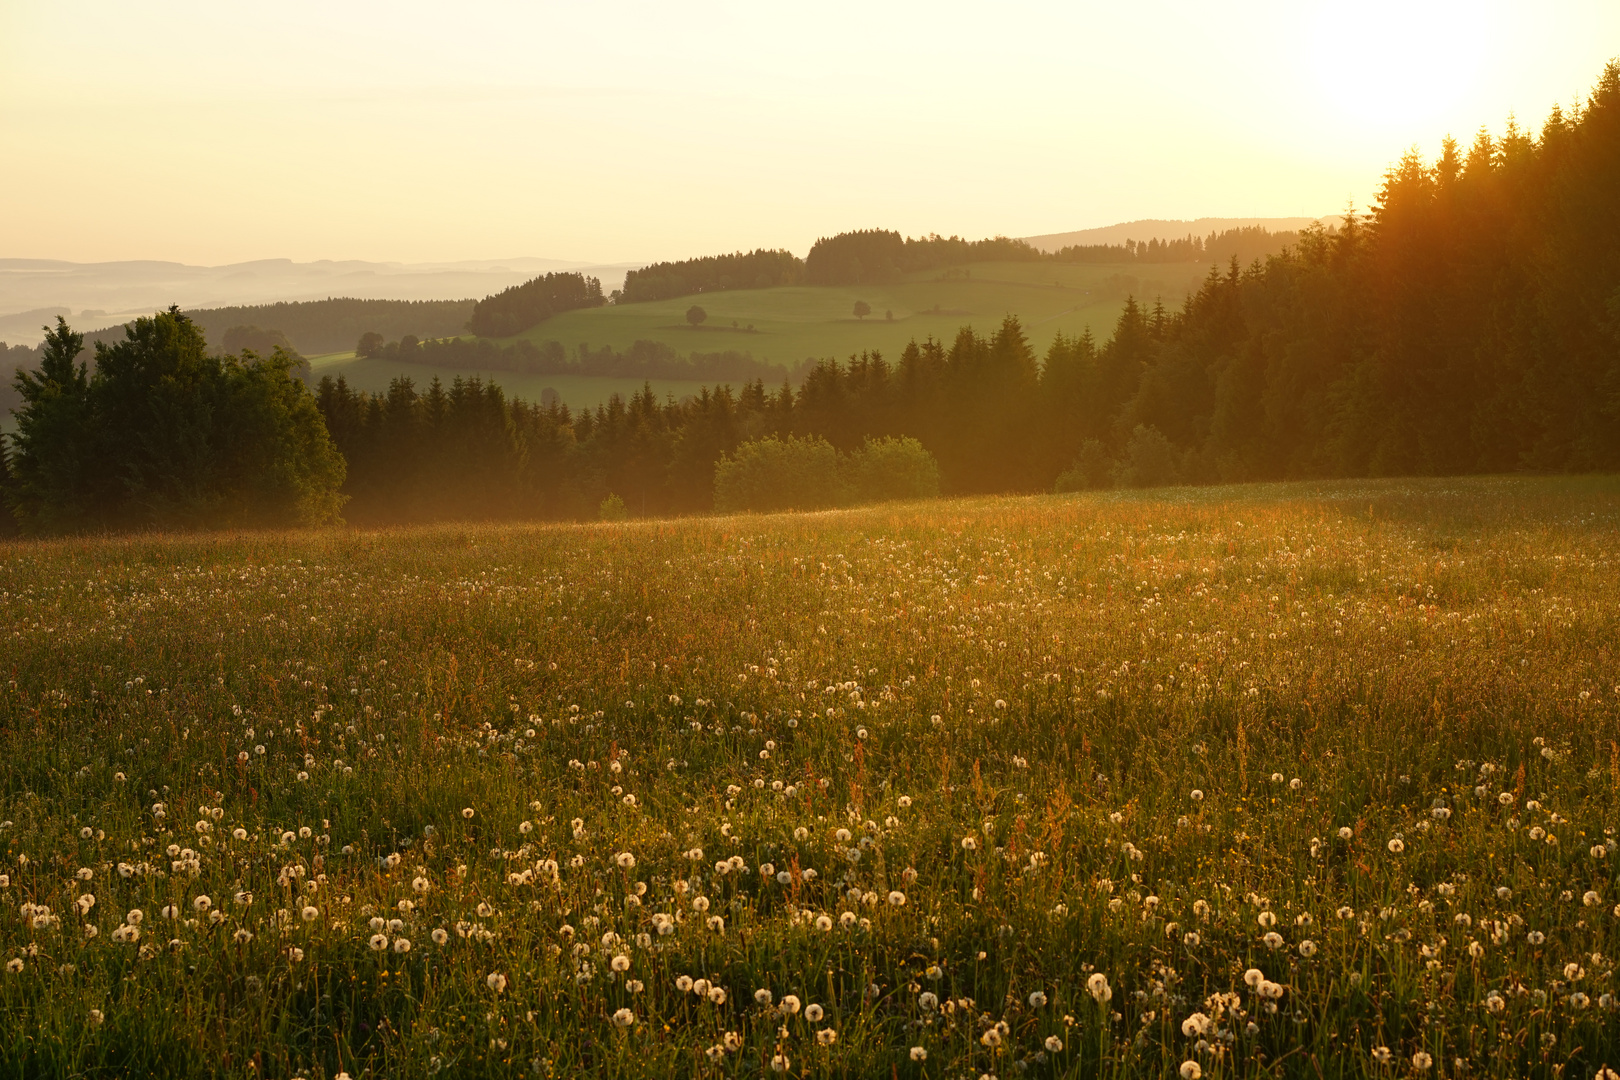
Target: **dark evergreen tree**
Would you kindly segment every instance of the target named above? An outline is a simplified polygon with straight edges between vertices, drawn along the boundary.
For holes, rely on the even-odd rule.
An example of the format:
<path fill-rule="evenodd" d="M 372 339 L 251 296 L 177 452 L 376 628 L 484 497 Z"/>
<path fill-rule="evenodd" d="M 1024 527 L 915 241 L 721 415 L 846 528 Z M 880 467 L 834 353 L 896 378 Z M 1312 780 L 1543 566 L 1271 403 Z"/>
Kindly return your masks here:
<path fill-rule="evenodd" d="M 209 355 L 201 330 L 176 308 L 128 325 L 125 340 L 110 346 L 99 342 L 93 375 L 76 362 L 83 340 L 62 322 L 49 335 L 40 370 L 18 376 L 24 404 L 17 414 L 12 509 L 25 529 L 42 534 L 86 529 L 181 528 L 315 524 L 337 520 L 344 467 L 312 396 L 291 373 L 300 361 L 280 348 L 272 357 Z"/>
<path fill-rule="evenodd" d="M 96 525 L 98 465 L 91 439 L 93 433 L 88 378 L 85 366 L 77 360 L 83 349 L 83 335 L 72 331 L 60 315 L 55 328 L 47 328 L 43 355 L 37 372 L 17 371 L 14 382 L 24 404 L 16 413 L 17 430 L 10 439 L 8 503 L 17 520 L 42 533 L 65 532 Z"/>

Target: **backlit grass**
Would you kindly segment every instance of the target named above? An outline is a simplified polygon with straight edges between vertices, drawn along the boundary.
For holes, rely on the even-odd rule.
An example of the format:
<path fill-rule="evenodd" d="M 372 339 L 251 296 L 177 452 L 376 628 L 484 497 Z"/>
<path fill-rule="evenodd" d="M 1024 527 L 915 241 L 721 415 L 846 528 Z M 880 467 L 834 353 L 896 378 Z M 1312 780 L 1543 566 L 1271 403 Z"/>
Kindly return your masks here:
<path fill-rule="evenodd" d="M 621 524 L 68 541 L 1 546 L 0 867 L 0 1072 L 8 1075 L 441 1076 L 1580 1076 L 1620 1063 L 1616 863 L 1620 483 L 1482 479 L 959 501 L 809 515 Z"/>

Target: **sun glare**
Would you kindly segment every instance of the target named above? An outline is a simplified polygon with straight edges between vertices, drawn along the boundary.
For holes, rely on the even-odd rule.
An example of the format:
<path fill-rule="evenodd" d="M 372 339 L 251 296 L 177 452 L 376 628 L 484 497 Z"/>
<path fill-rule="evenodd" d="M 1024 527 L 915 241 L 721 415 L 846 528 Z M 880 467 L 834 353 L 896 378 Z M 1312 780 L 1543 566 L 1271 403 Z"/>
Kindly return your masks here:
<path fill-rule="evenodd" d="M 1372 134 L 1401 134 L 1420 128 L 1426 134 L 1433 125 L 1465 112 L 1482 87 L 1484 76 L 1493 59 L 1494 26 L 1499 21 L 1490 4 L 1420 5 L 1383 0 L 1368 4 L 1325 3 L 1316 13 L 1312 36 L 1311 71 L 1323 100 L 1344 119 Z"/>

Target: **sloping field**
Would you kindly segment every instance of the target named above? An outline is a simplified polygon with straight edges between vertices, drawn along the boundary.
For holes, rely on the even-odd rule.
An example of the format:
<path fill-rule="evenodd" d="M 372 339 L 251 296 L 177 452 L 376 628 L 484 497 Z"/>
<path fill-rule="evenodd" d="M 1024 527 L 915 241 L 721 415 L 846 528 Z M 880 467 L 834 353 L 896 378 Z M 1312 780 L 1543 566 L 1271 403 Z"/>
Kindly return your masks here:
<path fill-rule="evenodd" d="M 664 341 L 680 353 L 734 350 L 787 366 L 809 358 L 843 357 L 873 348 L 894 360 L 909 341 L 934 337 L 948 343 L 964 324 L 992 333 L 1006 315 L 1019 316 L 1038 350 L 1043 350 L 1058 331 L 1076 336 L 1088 327 L 1101 339 L 1109 335 L 1128 294 L 1150 303 L 1156 294 L 1176 305 L 1202 278 L 1208 267 L 1189 265 L 1060 265 L 1036 263 L 989 264 L 925 272 L 893 284 L 868 286 L 805 286 L 702 294 L 670 300 L 573 311 L 554 316 L 523 335 L 538 342 L 557 340 L 572 350 L 580 343 L 625 349 L 637 340 Z M 684 315 L 693 304 L 704 308 L 708 320 L 694 329 Z M 856 301 L 866 301 L 873 313 L 860 319 L 852 315 Z"/>
<path fill-rule="evenodd" d="M 1589 1076 L 1620 1059 L 1614 966 L 1619 944 L 1619 481 L 1592 478 L 1345 483 L 927 503 L 822 514 L 609 525 L 109 539 L 0 546 L 0 853 L 0 1008 L 4 1075 L 298 1076 Z"/>
<path fill-rule="evenodd" d="M 1035 350 L 1042 353 L 1059 332 L 1075 337 L 1089 329 L 1100 341 L 1109 337 L 1129 294 L 1148 303 L 1160 295 L 1169 307 L 1200 283 L 1208 268 L 1187 264 L 1066 265 L 1011 263 L 978 265 L 914 275 L 902 282 L 872 287 L 806 286 L 700 294 L 671 300 L 580 310 L 554 316 L 521 336 L 538 342 L 559 341 L 572 353 L 582 344 L 625 351 L 638 340 L 662 341 L 680 354 L 736 351 L 788 368 L 807 359 L 838 358 L 875 348 L 894 361 L 909 342 L 933 337 L 948 344 L 964 325 L 992 334 L 1008 314 L 1019 317 Z M 311 357 L 316 376 L 343 374 L 352 385 L 379 392 L 397 375 L 408 375 L 422 385 L 436 374 L 445 380 L 477 373 L 528 399 L 538 401 L 544 388 L 556 389 L 562 401 L 574 409 L 595 407 L 614 393 L 627 397 L 642 388 L 640 379 L 464 371 L 357 358 L 350 352 Z M 652 380 L 654 392 L 682 397 L 700 390 L 703 382 Z M 704 308 L 708 319 L 696 328 L 686 321 L 686 311 L 695 304 Z M 866 301 L 873 313 L 860 319 L 853 315 L 856 300 Z"/>

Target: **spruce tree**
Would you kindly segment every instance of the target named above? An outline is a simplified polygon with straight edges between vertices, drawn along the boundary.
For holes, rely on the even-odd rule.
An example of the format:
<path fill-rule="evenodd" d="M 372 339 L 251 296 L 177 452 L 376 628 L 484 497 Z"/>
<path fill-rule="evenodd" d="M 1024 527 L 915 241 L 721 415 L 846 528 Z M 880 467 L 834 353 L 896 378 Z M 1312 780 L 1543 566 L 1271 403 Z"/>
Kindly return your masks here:
<path fill-rule="evenodd" d="M 10 439 L 8 501 L 11 510 L 26 532 L 54 534 L 98 525 L 96 489 L 101 477 L 94 454 L 94 429 L 86 367 L 76 361 L 83 349 L 83 335 L 72 331 L 60 315 L 55 328 L 47 328 L 42 359 L 38 371 L 17 370 L 14 384 L 24 403 L 15 413 L 17 429 Z"/>

